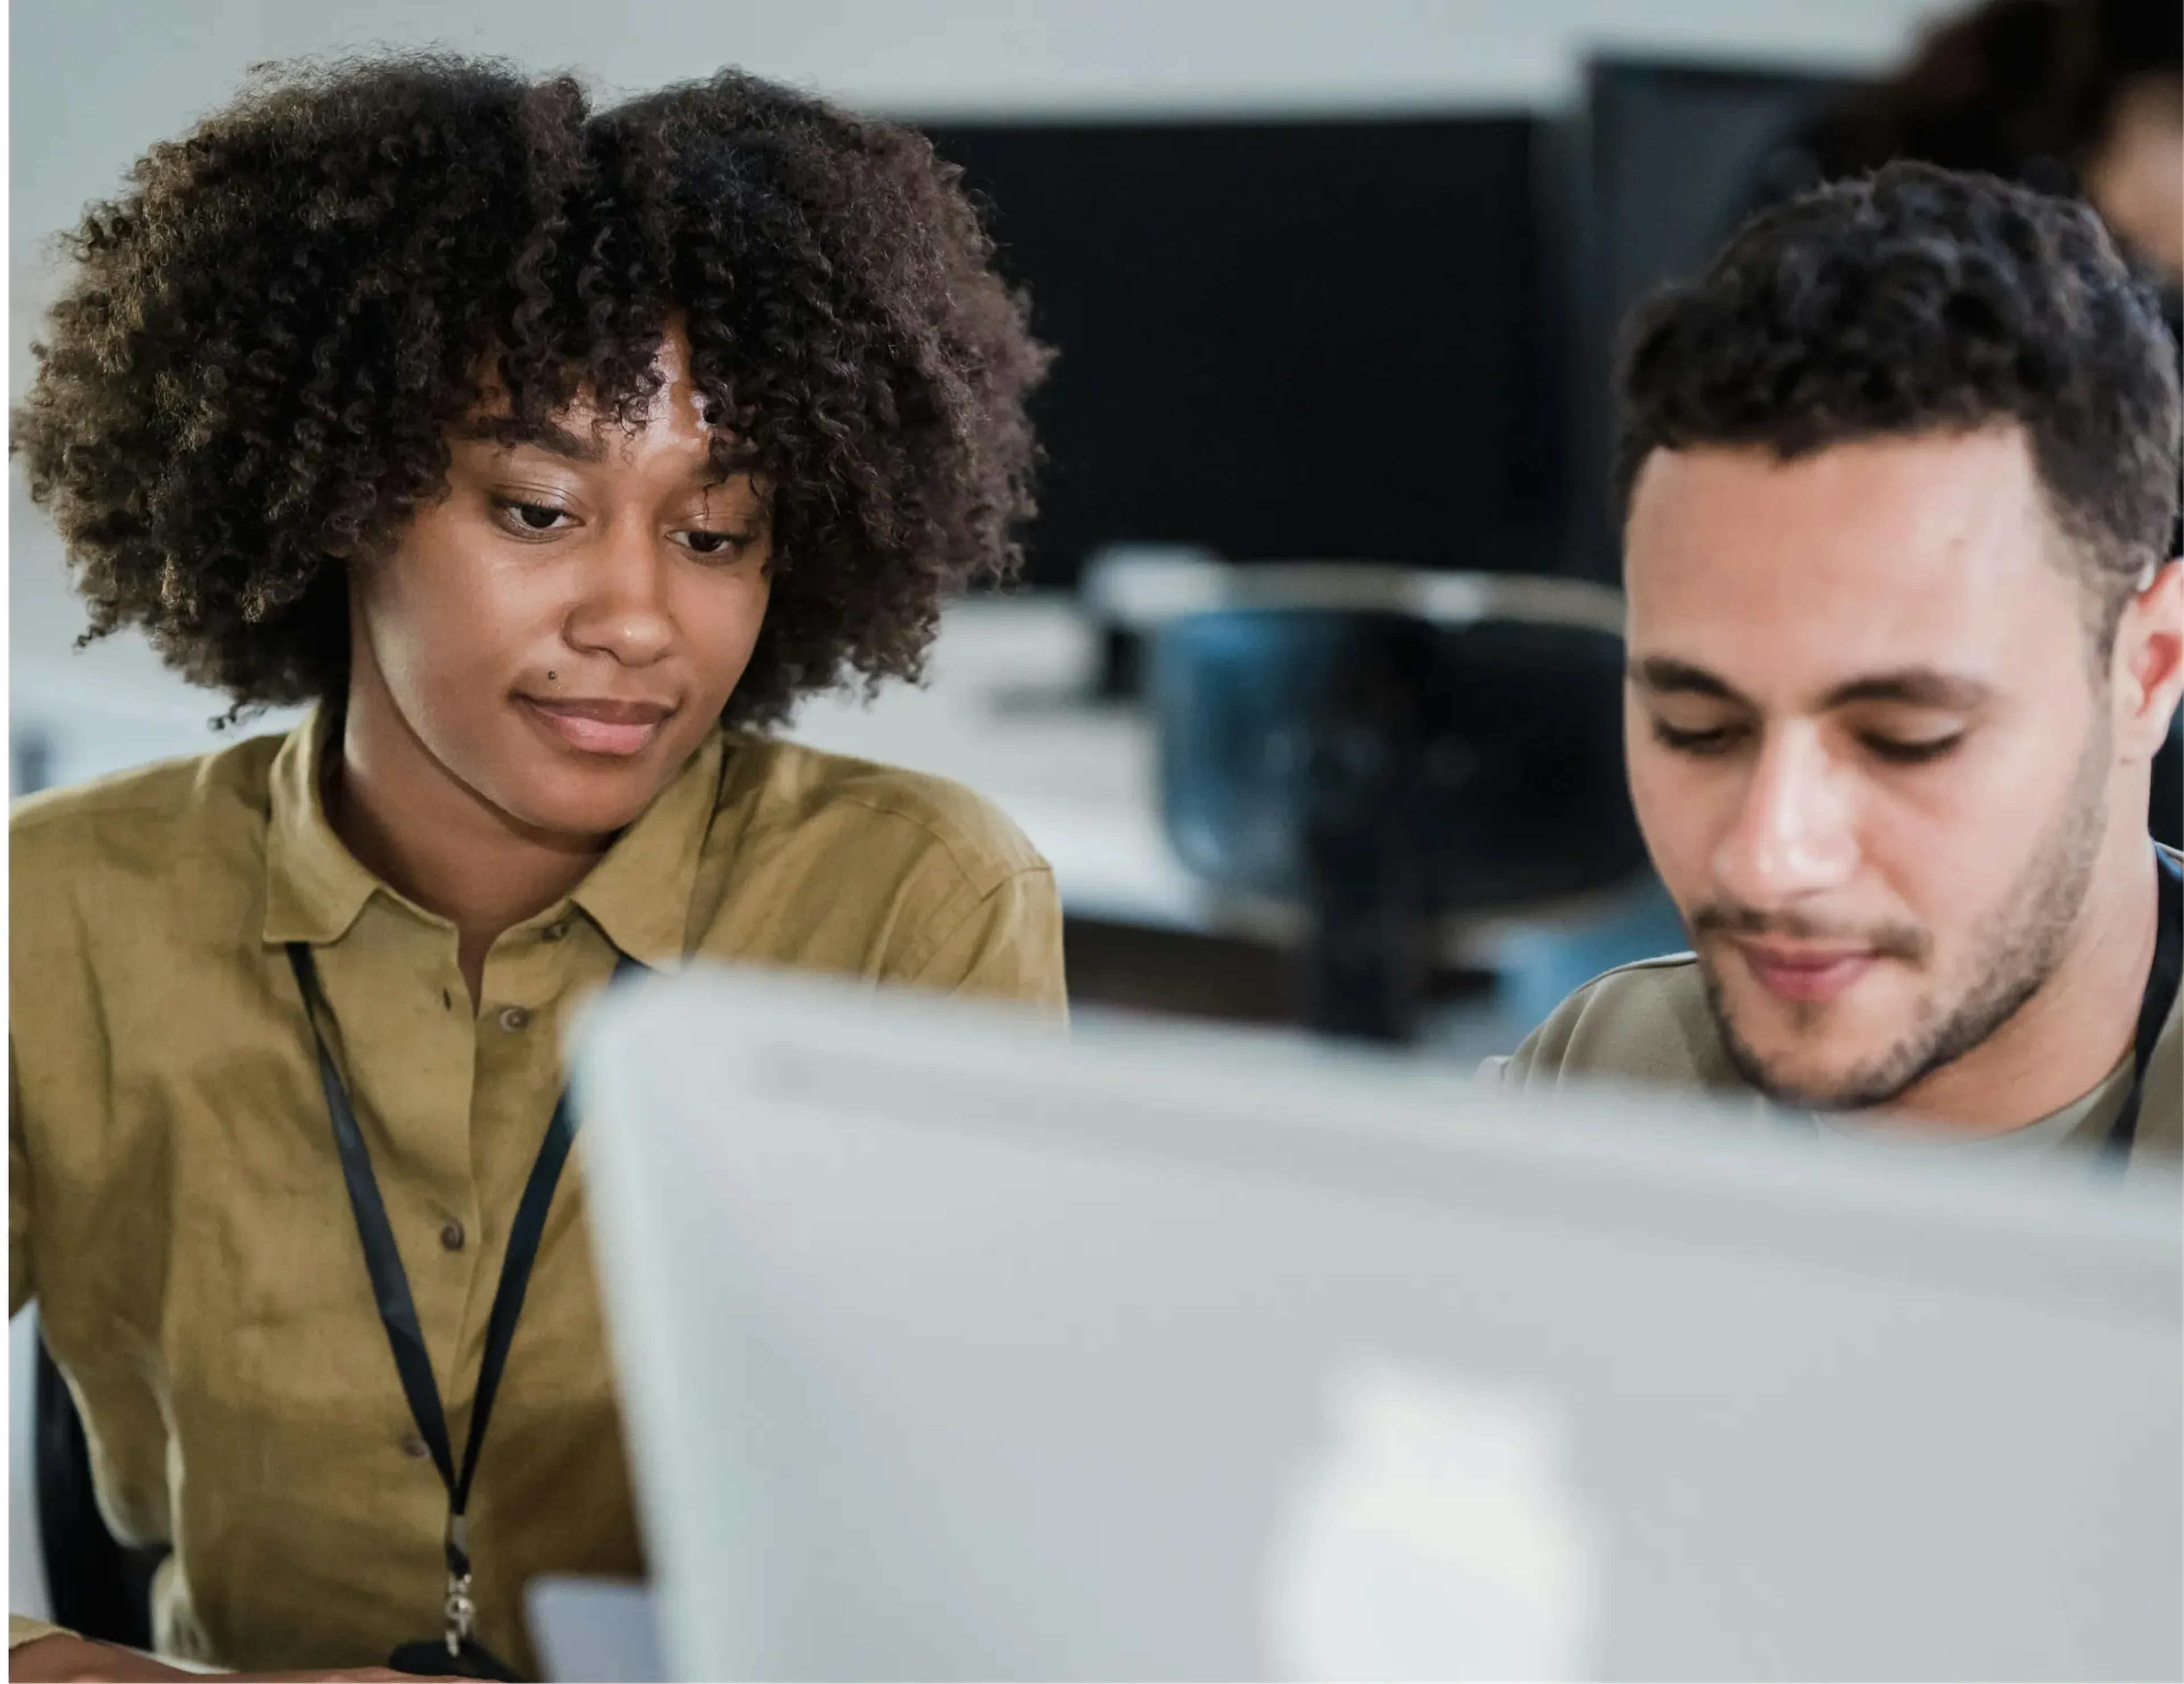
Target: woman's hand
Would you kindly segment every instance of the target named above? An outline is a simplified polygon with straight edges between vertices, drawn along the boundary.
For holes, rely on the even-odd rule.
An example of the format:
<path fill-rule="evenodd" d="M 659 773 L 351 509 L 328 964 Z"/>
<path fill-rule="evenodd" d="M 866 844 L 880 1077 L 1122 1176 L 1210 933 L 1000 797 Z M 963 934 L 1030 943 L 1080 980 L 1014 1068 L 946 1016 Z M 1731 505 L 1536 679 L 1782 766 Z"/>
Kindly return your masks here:
<path fill-rule="evenodd" d="M 415 1676 L 382 1668 L 300 1670 L 241 1674 L 198 1672 L 170 1666 L 134 1650 L 58 1634 L 36 1640 L 9 1651 L 9 1681 L 53 1681 L 54 1684 L 91 1684 L 91 1681 L 112 1681 L 114 1684 L 138 1684 L 139 1681 L 193 1680 L 213 1676 L 248 1684 L 284 1681 L 414 1681 Z"/>

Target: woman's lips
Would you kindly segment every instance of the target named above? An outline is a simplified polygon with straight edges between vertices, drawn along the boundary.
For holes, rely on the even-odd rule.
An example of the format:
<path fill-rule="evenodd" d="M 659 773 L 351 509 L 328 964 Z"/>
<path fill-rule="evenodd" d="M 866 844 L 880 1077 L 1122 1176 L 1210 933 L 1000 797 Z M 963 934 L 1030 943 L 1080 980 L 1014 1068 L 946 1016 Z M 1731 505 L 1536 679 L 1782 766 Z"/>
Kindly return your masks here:
<path fill-rule="evenodd" d="M 1869 949 L 1819 951 L 1777 948 L 1741 941 L 1736 947 L 1747 969 L 1763 989 L 1781 1000 L 1801 1003 L 1823 1002 L 1838 997 L 1864 977 L 1877 962 L 1877 956 Z"/>
<path fill-rule="evenodd" d="M 594 700 L 544 700 L 521 694 L 517 699 L 526 712 L 560 742 L 584 753 L 624 758 L 637 755 L 649 746 L 674 709 L 663 704 Z"/>

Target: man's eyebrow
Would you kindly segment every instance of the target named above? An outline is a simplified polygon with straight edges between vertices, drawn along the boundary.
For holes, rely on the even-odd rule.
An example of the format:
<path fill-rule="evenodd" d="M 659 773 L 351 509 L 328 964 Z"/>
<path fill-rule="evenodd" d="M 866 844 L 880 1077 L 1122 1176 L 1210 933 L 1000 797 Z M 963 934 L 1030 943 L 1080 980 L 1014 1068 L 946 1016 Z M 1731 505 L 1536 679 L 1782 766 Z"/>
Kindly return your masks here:
<path fill-rule="evenodd" d="M 1631 680 L 1642 689 L 1658 694 L 1697 694 L 1749 707 L 1749 700 L 1723 679 L 1701 667 L 1667 656 L 1652 656 L 1632 661 L 1627 671 Z"/>
<path fill-rule="evenodd" d="M 1823 700 L 1823 707 L 1830 709 L 1863 702 L 1881 702 L 1955 711 L 1969 711 L 1992 698 L 1993 689 L 1978 679 L 1945 673 L 1929 667 L 1914 667 L 1852 679 L 1832 689 Z"/>
<path fill-rule="evenodd" d="M 1953 711 L 1970 711 L 1992 698 L 1992 688 L 1977 679 L 1919 666 L 1863 676 L 1836 684 L 1819 700 L 1820 711 L 1864 703 L 1887 703 Z M 1753 704 L 1724 680 L 1703 668 L 1669 657 L 1656 655 L 1632 662 L 1629 670 L 1632 682 L 1654 694 L 1695 694 L 1749 707 Z"/>

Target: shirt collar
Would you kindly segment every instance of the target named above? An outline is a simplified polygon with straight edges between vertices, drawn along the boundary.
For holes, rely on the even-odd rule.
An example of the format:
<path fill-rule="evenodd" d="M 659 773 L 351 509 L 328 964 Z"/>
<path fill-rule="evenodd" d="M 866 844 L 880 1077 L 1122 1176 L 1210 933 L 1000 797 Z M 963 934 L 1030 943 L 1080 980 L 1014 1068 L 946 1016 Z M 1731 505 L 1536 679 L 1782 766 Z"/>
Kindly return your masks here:
<path fill-rule="evenodd" d="M 621 952 L 655 970 L 672 972 L 682 968 L 690 907 L 705 841 L 717 804 L 725 749 L 722 732 L 717 726 L 573 892 L 572 898 Z"/>
<path fill-rule="evenodd" d="M 289 734 L 276 756 L 271 771 L 263 937 L 269 943 L 305 941 L 320 944 L 337 940 L 348 930 L 371 895 L 382 886 L 343 844 L 326 817 L 323 799 L 326 758 L 333 717 L 322 705 Z"/>
<path fill-rule="evenodd" d="M 620 951 L 657 970 L 681 968 L 689 906 L 718 790 L 724 752 L 723 733 L 717 727 L 573 892 L 572 898 Z M 375 893 L 393 894 L 348 852 L 326 817 L 322 794 L 334 714 L 321 705 L 290 733 L 276 756 L 271 771 L 264 938 L 268 943 L 339 941 Z"/>

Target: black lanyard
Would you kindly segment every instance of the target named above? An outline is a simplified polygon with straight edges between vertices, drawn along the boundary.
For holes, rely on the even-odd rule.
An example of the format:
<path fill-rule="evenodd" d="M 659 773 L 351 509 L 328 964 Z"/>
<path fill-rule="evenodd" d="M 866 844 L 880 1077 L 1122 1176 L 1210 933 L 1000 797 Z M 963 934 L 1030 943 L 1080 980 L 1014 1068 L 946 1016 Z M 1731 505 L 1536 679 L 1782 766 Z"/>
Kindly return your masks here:
<path fill-rule="evenodd" d="M 446 1419 L 413 1297 L 360 1129 L 317 1019 L 325 1008 L 309 944 L 292 941 L 287 945 L 315 1046 L 325 1097 L 376 1302 L 415 1424 L 448 1493 L 449 1519 L 444 1542 L 449 1582 L 444 1608 L 446 1657 L 436 1670 L 448 1671 L 466 1661 L 465 1676 L 511 1678 L 515 1676 L 471 1637 L 475 1614 L 466 1531 L 467 1505 L 485 1434 L 554 1193 L 573 1140 L 575 1124 L 566 1090 L 559 1098 L 518 1206 L 490 1314 L 463 1462 L 454 1464 Z M 426 1670 L 411 1664 L 436 1646 L 411 1644 L 396 1653 L 398 1670 Z M 616 965 L 616 979 L 642 967 L 623 956 Z"/>
<path fill-rule="evenodd" d="M 2142 997 L 2136 1030 L 2133 1081 L 2105 1143 L 2108 1151 L 2126 1160 L 2135 1141 L 2146 1075 L 2153 1051 L 2178 995 L 2180 971 L 2184 971 L 2184 869 L 2167 853 L 2157 849 L 2158 901 L 2155 951 Z"/>

